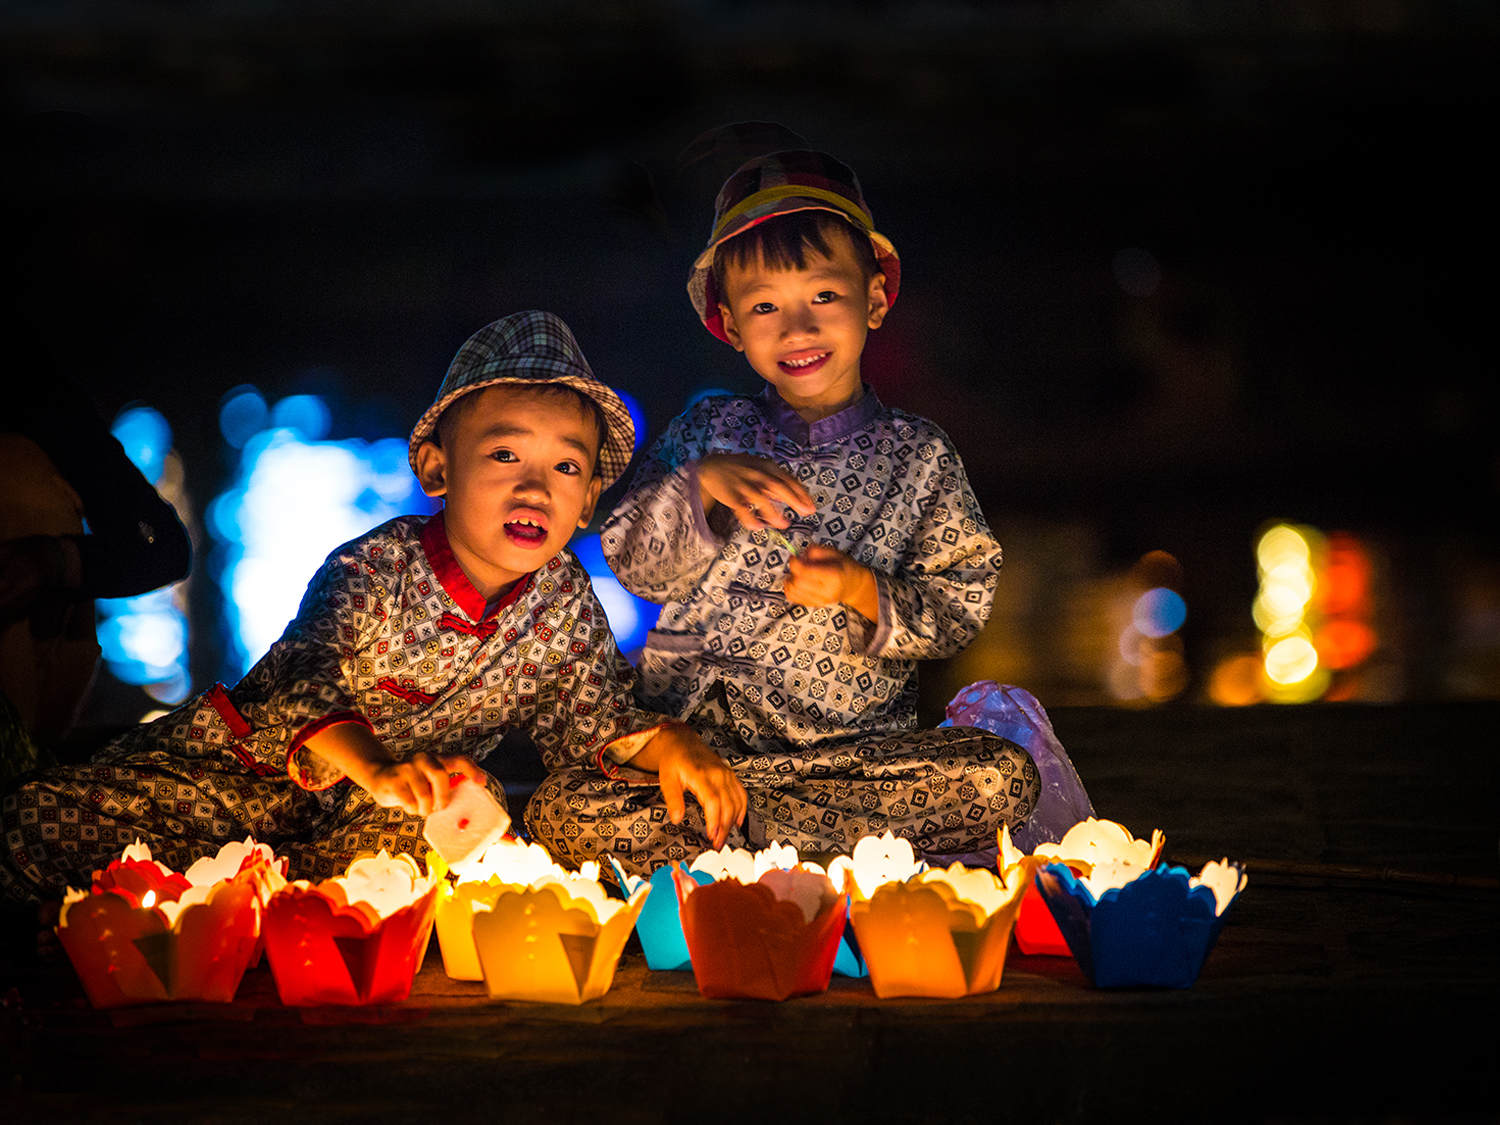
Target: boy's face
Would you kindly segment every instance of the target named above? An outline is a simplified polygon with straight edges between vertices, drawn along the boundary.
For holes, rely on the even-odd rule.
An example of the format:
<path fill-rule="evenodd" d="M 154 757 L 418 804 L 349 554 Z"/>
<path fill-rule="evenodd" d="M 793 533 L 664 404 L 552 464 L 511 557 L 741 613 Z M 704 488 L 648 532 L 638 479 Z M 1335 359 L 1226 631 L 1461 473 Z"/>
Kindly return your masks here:
<path fill-rule="evenodd" d="M 498 385 L 470 393 L 474 400 L 446 430 L 442 446 L 428 440 L 418 448 L 418 478 L 427 495 L 445 499 L 445 527 L 454 555 L 474 586 L 488 601 L 543 564 L 567 543 L 575 529 L 588 525 L 603 484 L 594 470 L 600 440 L 592 413 L 572 394 L 548 393 L 511 385 Z"/>
<path fill-rule="evenodd" d="M 726 336 L 761 376 L 774 385 L 786 402 L 809 419 L 830 415 L 857 401 L 861 392 L 860 359 L 869 330 L 880 326 L 888 309 L 883 274 L 877 273 L 866 282 L 849 237 L 838 231 L 828 238 L 833 254 L 826 256 L 805 246 L 804 268 L 770 268 L 760 259 L 740 265 L 730 262 L 725 271 L 721 309 Z"/>

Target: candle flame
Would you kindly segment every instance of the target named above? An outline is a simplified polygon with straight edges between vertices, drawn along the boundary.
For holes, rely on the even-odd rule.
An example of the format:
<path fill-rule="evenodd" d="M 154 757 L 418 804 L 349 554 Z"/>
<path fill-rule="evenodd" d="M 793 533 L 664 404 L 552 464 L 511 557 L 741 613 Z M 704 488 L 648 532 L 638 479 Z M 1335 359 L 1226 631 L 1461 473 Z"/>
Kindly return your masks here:
<path fill-rule="evenodd" d="M 156 902 L 156 892 L 153 890 L 148 890 L 142 898 L 141 903 L 141 908 L 151 908 L 155 906 Z"/>

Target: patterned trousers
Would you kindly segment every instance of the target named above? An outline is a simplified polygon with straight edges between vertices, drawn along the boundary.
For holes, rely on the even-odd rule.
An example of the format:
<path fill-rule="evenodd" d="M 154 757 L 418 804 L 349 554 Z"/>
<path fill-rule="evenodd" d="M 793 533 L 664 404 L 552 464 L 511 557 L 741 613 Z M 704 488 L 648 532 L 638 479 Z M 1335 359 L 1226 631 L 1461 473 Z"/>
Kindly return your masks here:
<path fill-rule="evenodd" d="M 759 849 L 772 841 L 793 844 L 802 855 L 850 851 L 861 836 L 892 831 L 934 862 L 994 849 L 1001 824 L 1015 828 L 1027 820 L 1039 794 L 1038 773 L 1028 753 L 1014 743 L 976 728 L 953 727 L 900 733 L 869 744 L 824 751 L 811 760 L 792 754 L 724 754 L 747 791 L 750 806 L 743 831 L 732 831 L 729 844 Z M 552 773 L 539 787 L 525 811 L 531 836 L 567 865 L 613 857 L 628 873 L 643 874 L 670 861 L 689 860 L 709 846 L 700 809 L 690 798 L 683 824 L 672 825 L 654 776 L 622 767 L 618 779 L 584 767 Z"/>
<path fill-rule="evenodd" d="M 13 903 L 34 903 L 61 898 L 67 887 L 88 888 L 92 875 L 137 839 L 149 844 L 153 857 L 179 872 L 226 843 L 252 836 L 289 860 L 288 878 L 316 880 L 341 874 L 358 853 L 385 850 L 423 856 L 428 847 L 422 836 L 423 819 L 376 805 L 365 791 L 347 782 L 316 794 L 302 789 L 285 775 L 262 777 L 232 770 L 205 759 L 187 759 L 152 750 L 112 763 L 57 767 L 28 775 L 0 799 L 0 896 Z"/>

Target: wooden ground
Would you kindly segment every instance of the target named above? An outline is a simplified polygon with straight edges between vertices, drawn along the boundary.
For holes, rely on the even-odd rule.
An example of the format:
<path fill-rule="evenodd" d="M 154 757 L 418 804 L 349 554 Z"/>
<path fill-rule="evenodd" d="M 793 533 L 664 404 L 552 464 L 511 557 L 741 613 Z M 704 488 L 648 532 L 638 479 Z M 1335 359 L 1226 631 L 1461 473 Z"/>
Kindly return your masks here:
<path fill-rule="evenodd" d="M 629 952 L 607 997 L 579 1008 L 489 1003 L 480 985 L 447 980 L 434 945 L 407 1004 L 374 1010 L 290 1010 L 281 1006 L 266 968 L 249 972 L 234 1005 L 92 1011 L 67 966 L 8 965 L 0 1021 L 0 1121 L 264 1121 L 273 1119 L 369 1122 L 757 1120 L 971 1122 L 1172 1121 L 1499 1121 L 1493 1023 L 1500 1004 L 1500 896 L 1496 889 L 1255 874 L 1193 989 L 1095 991 L 1070 960 L 1011 955 L 1000 991 L 961 1001 L 877 1001 L 866 983 L 837 978 L 827 994 L 780 1003 L 703 1001 L 690 975 L 650 972 Z M 1372 866 L 1493 880 L 1500 871 L 1500 704 L 1247 710 L 1059 711 L 1053 718 L 1100 810 L 1140 833 L 1163 827 L 1171 854 Z"/>

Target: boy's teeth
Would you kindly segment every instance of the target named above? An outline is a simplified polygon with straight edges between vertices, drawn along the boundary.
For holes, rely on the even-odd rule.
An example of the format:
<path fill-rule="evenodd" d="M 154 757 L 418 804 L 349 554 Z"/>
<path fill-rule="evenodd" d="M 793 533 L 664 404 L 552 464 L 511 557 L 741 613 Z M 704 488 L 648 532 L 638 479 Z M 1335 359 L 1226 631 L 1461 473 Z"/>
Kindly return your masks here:
<path fill-rule="evenodd" d="M 787 366 L 798 367 L 806 366 L 825 357 L 825 353 L 797 360 L 788 360 L 784 361 Z"/>

